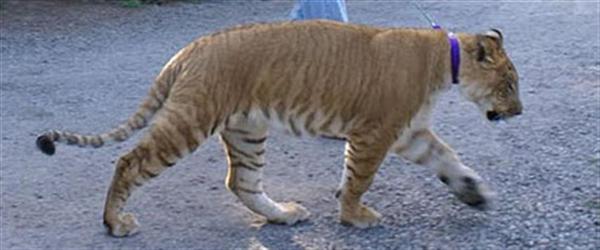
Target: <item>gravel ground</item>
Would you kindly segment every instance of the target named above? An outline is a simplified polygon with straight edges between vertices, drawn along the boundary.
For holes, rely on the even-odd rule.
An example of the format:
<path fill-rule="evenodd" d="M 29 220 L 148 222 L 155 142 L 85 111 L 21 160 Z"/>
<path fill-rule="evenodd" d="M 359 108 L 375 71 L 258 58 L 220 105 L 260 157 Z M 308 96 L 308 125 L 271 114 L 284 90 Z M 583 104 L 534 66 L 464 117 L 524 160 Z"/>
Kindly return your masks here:
<path fill-rule="evenodd" d="M 117 157 L 133 146 L 138 137 L 117 146 L 93 150 L 59 146 L 57 156 L 47 157 L 35 149 L 34 138 L 45 129 L 59 128 L 83 132 L 104 131 L 125 120 L 134 110 L 163 64 L 180 48 L 197 37 L 235 24 L 286 19 L 293 2 L 275 1 L 204 1 L 200 4 L 178 2 L 164 5 L 127 9 L 113 3 L 80 3 L 72 1 L 4 1 L 0 11 L 1 199 L 1 249 L 165 249 L 184 248 L 207 249 L 421 249 L 597 249 L 600 245 L 600 81 L 600 5 L 597 1 L 525 2 L 460 1 L 422 4 L 444 26 L 456 31 L 478 32 L 494 26 L 504 31 L 507 49 L 520 73 L 524 115 L 506 123 L 494 125 L 485 121 L 472 105 L 451 90 L 439 101 L 434 121 L 436 131 L 459 152 L 464 162 L 479 172 L 497 193 L 494 208 L 486 213 L 470 209 L 451 196 L 430 170 L 411 165 L 394 156 L 387 157 L 365 201 L 384 215 L 382 226 L 366 230 L 353 229 L 336 223 L 337 207 L 333 194 L 341 174 L 343 157 L 343 142 L 323 139 L 290 137 L 276 133 L 269 141 L 266 189 L 276 200 L 297 200 L 313 212 L 309 221 L 292 227 L 264 224 L 223 187 L 226 165 L 221 147 L 214 137 L 194 154 L 136 192 L 127 209 L 137 214 L 142 225 L 141 232 L 133 237 L 119 239 L 108 237 L 102 224 L 103 202 Z M 400 1 L 349 1 L 348 10 L 351 21 L 381 26 L 428 26 L 413 7 Z"/>

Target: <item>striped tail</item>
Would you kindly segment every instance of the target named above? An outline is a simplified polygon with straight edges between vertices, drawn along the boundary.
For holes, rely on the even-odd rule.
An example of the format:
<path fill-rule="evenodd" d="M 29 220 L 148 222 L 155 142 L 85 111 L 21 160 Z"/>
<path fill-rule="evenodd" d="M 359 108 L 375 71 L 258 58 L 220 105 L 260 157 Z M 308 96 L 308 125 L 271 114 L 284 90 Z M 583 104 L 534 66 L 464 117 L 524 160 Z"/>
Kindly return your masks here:
<path fill-rule="evenodd" d="M 48 155 L 53 155 L 56 149 L 55 142 L 65 143 L 69 145 L 76 145 L 80 147 L 86 147 L 90 146 L 96 148 L 124 141 L 133 135 L 136 131 L 146 127 L 152 118 L 162 106 L 164 102 L 167 98 L 176 74 L 173 71 L 173 67 L 166 67 L 159 75 L 149 92 L 149 94 L 139 107 L 135 113 L 129 118 L 127 122 L 122 124 L 108 132 L 94 135 L 85 135 L 74 133 L 54 130 L 46 132 L 38 137 L 36 143 L 38 148 L 44 153 Z"/>

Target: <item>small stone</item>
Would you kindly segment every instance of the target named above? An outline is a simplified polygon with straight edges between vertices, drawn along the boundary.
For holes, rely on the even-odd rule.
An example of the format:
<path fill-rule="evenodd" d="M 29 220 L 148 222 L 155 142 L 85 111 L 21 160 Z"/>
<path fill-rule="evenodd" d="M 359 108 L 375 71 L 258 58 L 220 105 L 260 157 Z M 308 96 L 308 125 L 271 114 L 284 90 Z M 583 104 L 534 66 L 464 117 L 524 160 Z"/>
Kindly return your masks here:
<path fill-rule="evenodd" d="M 586 135 L 590 133 L 590 132 L 585 130 L 581 130 L 577 132 L 582 135 Z"/>

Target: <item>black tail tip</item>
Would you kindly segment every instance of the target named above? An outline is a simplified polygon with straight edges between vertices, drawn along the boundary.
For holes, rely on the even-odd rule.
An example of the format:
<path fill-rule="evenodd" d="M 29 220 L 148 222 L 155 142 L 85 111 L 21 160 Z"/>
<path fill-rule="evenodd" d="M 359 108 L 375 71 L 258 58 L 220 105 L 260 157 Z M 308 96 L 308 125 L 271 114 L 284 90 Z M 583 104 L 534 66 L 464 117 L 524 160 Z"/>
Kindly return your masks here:
<path fill-rule="evenodd" d="M 54 143 L 49 136 L 45 135 L 42 135 L 37 138 L 36 143 L 37 147 L 44 153 L 48 155 L 53 155 L 55 152 L 55 147 Z"/>

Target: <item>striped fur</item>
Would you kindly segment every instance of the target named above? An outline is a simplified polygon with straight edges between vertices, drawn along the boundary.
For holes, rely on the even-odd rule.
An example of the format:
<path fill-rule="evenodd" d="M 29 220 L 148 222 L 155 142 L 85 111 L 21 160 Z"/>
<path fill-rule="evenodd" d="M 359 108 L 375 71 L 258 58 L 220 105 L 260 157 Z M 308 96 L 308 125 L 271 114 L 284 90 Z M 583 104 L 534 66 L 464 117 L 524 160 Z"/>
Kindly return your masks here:
<path fill-rule="evenodd" d="M 227 187 L 251 210 L 276 223 L 293 224 L 309 217 L 308 210 L 295 203 L 278 203 L 268 197 L 262 187 L 262 174 L 265 167 L 265 148 L 268 127 L 278 127 L 292 135 L 329 136 L 341 137 L 347 140 L 343 178 L 337 195 L 340 202 L 340 221 L 360 228 L 377 224 L 380 214 L 359 202 L 373 180 L 379 165 L 389 151 L 393 151 L 410 161 L 436 169 L 440 177 L 460 199 L 471 205 L 485 203 L 487 194 L 480 178 L 460 162 L 452 150 L 430 131 L 428 118 L 437 94 L 448 87 L 450 82 L 449 47 L 445 33 L 439 30 L 385 29 L 323 21 L 310 21 L 242 26 L 201 38 L 184 48 L 171 59 L 158 76 L 147 97 L 127 122 L 108 132 L 96 136 L 57 131 L 44 132 L 37 140 L 38 147 L 47 154 L 53 154 L 55 141 L 72 145 L 98 147 L 126 140 L 134 132 L 152 124 L 137 146 L 119 159 L 105 204 L 104 221 L 113 236 L 125 236 L 136 232 L 137 222 L 132 214 L 121 212 L 134 188 L 155 177 L 201 145 L 204 140 L 215 134 L 220 135 L 228 160 Z M 515 95 L 500 101 L 491 94 L 516 84 L 516 73 L 501 47 L 497 37 L 491 40 L 488 36 L 459 34 L 464 64 L 461 68 L 461 89 L 470 99 L 486 108 L 494 108 L 508 116 L 517 111 Z M 482 45 L 485 49 L 484 57 L 494 59 L 497 65 L 477 61 Z M 499 78 L 511 84 L 497 84 Z M 484 70 L 494 66 L 495 70 Z"/>

